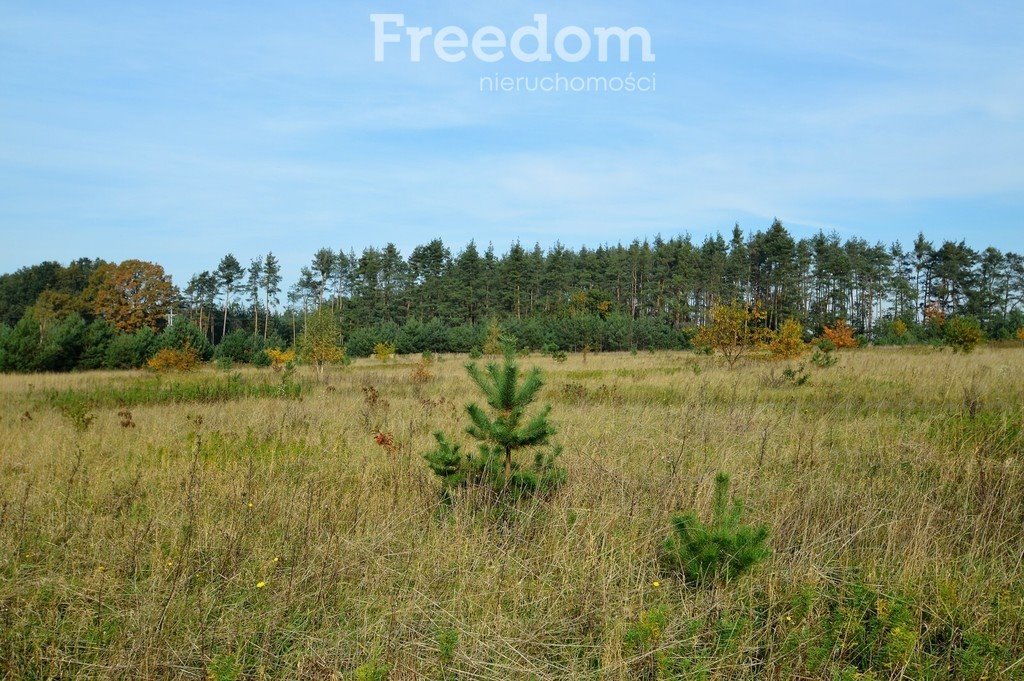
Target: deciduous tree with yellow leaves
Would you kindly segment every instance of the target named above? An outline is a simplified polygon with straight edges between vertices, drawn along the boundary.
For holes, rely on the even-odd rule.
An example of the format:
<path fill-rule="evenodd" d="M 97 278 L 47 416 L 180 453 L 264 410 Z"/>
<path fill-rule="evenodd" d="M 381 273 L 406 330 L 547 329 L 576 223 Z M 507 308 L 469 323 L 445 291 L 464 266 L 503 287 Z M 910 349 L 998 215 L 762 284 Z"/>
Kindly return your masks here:
<path fill-rule="evenodd" d="M 701 328 L 694 340 L 696 346 L 720 352 L 725 358 L 731 368 L 738 360 L 749 352 L 764 345 L 768 337 L 768 331 L 764 326 L 765 313 L 758 305 L 750 306 L 738 300 L 728 305 L 724 304 L 715 305 L 711 311 L 710 322 Z"/>
<path fill-rule="evenodd" d="M 797 319 L 790 317 L 771 335 L 769 347 L 773 357 L 777 359 L 794 359 L 804 354 L 807 350 L 807 346 L 804 340 L 804 327 Z"/>
<path fill-rule="evenodd" d="M 328 307 L 322 307 L 310 315 L 307 321 L 305 329 L 298 343 L 302 358 L 315 367 L 319 379 L 323 380 L 324 372 L 326 365 L 341 361 L 345 355 L 345 349 L 340 345 L 341 331 L 336 316 Z"/>

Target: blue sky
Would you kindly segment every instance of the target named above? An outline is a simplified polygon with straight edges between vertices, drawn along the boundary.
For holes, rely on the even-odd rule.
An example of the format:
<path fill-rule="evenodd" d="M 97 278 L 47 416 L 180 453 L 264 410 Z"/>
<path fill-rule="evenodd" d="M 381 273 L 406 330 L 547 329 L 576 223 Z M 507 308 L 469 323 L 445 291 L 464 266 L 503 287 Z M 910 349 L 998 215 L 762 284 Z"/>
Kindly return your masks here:
<path fill-rule="evenodd" d="M 930 237 L 1024 251 L 1024 3 L 866 2 L 853 3 L 783 2 L 512 3 L 418 2 L 64 2 L 0 0 L 0 272 L 47 259 L 138 257 L 163 263 L 180 282 L 232 251 L 243 261 L 272 249 L 293 276 L 320 246 L 354 248 L 394 241 L 404 252 L 438 235 L 456 250 L 471 239 L 504 250 L 512 240 L 579 246 L 688 232 L 698 237 L 739 224 L 745 229 L 765 228 L 776 215 L 799 237 L 822 228 L 873 240 L 911 240 L 920 229 Z M 640 26 L 650 30 L 656 61 L 523 64 L 516 61 L 443 63 L 428 51 L 421 63 L 410 63 L 403 47 L 388 45 L 384 63 L 373 61 L 373 12 L 404 13 L 407 25 L 476 29 L 492 23 L 510 34 L 538 12 L 548 13 L 552 36 L 561 26 Z M 657 91 L 642 93 L 481 93 L 481 75 L 539 76 L 557 73 L 601 76 L 656 75 Z"/>

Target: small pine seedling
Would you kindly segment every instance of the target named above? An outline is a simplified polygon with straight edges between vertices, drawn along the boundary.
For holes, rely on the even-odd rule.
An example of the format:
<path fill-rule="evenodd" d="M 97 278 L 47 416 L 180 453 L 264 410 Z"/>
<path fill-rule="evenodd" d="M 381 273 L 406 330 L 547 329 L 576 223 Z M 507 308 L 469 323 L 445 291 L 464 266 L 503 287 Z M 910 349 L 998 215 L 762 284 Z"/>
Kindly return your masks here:
<path fill-rule="evenodd" d="M 660 557 L 662 568 L 669 572 L 682 575 L 692 586 L 706 586 L 718 581 L 729 582 L 771 555 L 766 545 L 769 532 L 766 526 L 745 525 L 740 522 L 743 510 L 742 502 L 738 500 L 729 501 L 729 475 L 721 472 L 716 475 L 712 523 L 706 525 L 700 521 L 694 513 L 678 514 L 672 518 L 673 533 L 663 544 Z"/>
<path fill-rule="evenodd" d="M 490 363 L 482 370 L 475 364 L 466 365 L 468 374 L 484 395 L 491 413 L 475 403 L 467 406 L 470 424 L 465 431 L 479 442 L 477 454 L 464 453 L 459 444 L 451 442 L 442 432 L 435 433 L 437 447 L 424 455 L 433 472 L 441 477 L 445 494 L 454 487 L 470 484 L 482 484 L 498 491 L 509 491 L 515 497 L 554 490 L 564 482 L 565 472 L 555 464 L 562 448 L 556 445 L 545 449 L 555 431 L 549 420 L 550 406 L 546 406 L 528 419 L 526 410 L 535 400 L 543 384 L 539 369 L 533 368 L 522 377 L 514 355 L 507 347 L 503 364 Z M 522 449 L 536 449 L 532 465 L 526 466 L 516 460 L 515 453 Z"/>
<path fill-rule="evenodd" d="M 833 366 L 838 362 L 838 358 L 833 351 L 815 349 L 812 354 L 811 358 L 811 362 L 820 368 L 827 368 Z"/>
<path fill-rule="evenodd" d="M 810 376 L 803 364 L 801 364 L 796 367 L 788 367 L 782 371 L 782 375 L 783 379 L 794 386 L 802 386 L 809 380 Z"/>

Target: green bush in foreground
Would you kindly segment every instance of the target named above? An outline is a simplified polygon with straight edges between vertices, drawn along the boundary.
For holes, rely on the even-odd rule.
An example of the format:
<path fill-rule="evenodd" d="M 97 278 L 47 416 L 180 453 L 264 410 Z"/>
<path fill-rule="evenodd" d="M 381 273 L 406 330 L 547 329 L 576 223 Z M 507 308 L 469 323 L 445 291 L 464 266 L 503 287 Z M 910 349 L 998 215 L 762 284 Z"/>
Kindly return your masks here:
<path fill-rule="evenodd" d="M 544 449 L 555 431 L 548 419 L 551 406 L 546 406 L 526 421 L 526 410 L 535 399 L 543 384 L 539 369 L 531 369 L 520 381 L 520 370 L 513 354 L 506 351 L 504 364 L 490 363 L 482 370 L 475 364 L 466 365 L 467 372 L 483 393 L 492 412 L 490 415 L 477 404 L 468 404 L 467 411 L 471 422 L 465 431 L 479 442 L 477 454 L 464 452 L 459 444 L 451 442 L 442 432 L 435 433 L 437 447 L 424 455 L 434 473 L 441 477 L 445 492 L 455 487 L 467 485 L 482 485 L 498 492 L 509 492 L 514 498 L 554 490 L 564 482 L 565 472 L 555 464 L 561 452 L 560 445 Z M 514 458 L 516 450 L 537 448 L 531 465 L 524 466 Z"/>
<path fill-rule="evenodd" d="M 689 584 L 700 586 L 710 584 L 716 581 L 730 581 L 770 555 L 766 543 L 769 532 L 767 527 L 745 525 L 740 522 L 743 509 L 742 502 L 738 500 L 729 501 L 729 475 L 721 472 L 716 475 L 712 523 L 704 525 L 694 513 L 679 514 L 673 517 L 673 534 L 663 543 L 660 561 L 663 569 L 683 576 Z"/>

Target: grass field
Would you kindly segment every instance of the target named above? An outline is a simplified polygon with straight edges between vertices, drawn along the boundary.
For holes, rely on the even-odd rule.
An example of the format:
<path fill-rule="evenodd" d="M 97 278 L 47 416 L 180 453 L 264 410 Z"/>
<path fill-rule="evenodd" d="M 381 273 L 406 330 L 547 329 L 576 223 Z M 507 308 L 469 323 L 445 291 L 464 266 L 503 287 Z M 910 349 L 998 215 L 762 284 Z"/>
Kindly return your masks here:
<path fill-rule="evenodd" d="M 437 358 L 425 384 L 411 380 L 414 360 L 361 361 L 331 370 L 324 386 L 301 372 L 289 388 L 270 369 L 246 369 L 234 377 L 212 370 L 160 378 L 130 372 L 0 377 L 0 673 L 11 679 L 85 678 L 624 679 L 644 678 L 965 679 L 1024 678 L 1024 349 L 987 347 L 967 356 L 929 349 L 873 349 L 843 352 L 838 366 L 817 369 L 802 387 L 771 379 L 779 367 L 756 360 L 729 371 L 710 358 L 687 353 L 576 355 L 561 363 L 534 356 L 521 362 L 542 367 L 569 481 L 552 500 L 491 508 L 462 497 L 448 509 L 439 502 L 438 483 L 421 457 L 437 428 L 459 434 L 466 423 L 463 405 L 476 397 L 458 356 Z M 729 471 L 749 521 L 770 526 L 772 557 L 732 583 L 697 590 L 658 570 L 657 551 L 677 510 L 708 514 L 715 472 Z M 377 432 L 392 433 L 394 447 L 379 446 Z"/>

